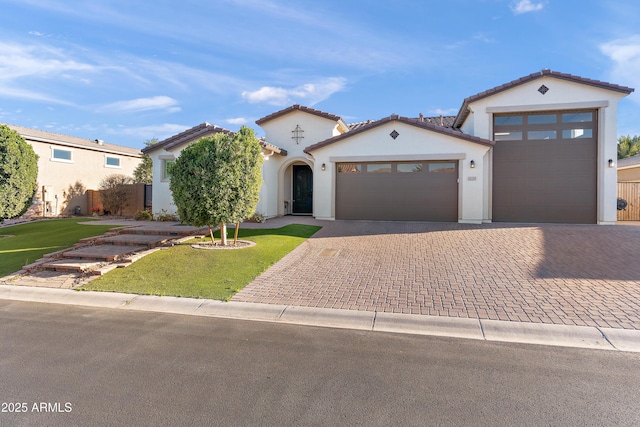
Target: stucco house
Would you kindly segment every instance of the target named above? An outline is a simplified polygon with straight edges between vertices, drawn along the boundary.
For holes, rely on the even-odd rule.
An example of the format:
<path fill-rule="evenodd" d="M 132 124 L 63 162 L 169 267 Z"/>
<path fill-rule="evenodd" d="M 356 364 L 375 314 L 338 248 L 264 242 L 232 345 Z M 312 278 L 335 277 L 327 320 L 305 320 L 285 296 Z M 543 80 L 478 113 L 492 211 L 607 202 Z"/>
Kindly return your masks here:
<path fill-rule="evenodd" d="M 640 182 L 640 155 L 636 155 L 628 158 L 617 160 L 617 170 L 618 182 Z"/>
<path fill-rule="evenodd" d="M 87 205 L 86 194 L 78 192 L 75 187 L 77 182 L 87 190 L 97 190 L 102 179 L 109 175 L 120 174 L 130 176 L 141 161 L 142 155 L 141 150 L 106 143 L 100 140 L 91 140 L 34 129 L 8 124 L 7 126 L 19 134 L 31 145 L 38 156 L 38 189 L 31 215 L 55 216 L 73 214 L 76 206 L 80 206 L 80 213 L 86 215 L 92 207 Z"/>
<path fill-rule="evenodd" d="M 617 104 L 634 89 L 549 70 L 543 70 L 466 98 L 456 117 L 410 118 L 393 115 L 378 120 L 349 124 L 339 116 L 300 105 L 293 105 L 255 121 L 264 130 L 263 153 L 265 159 L 258 211 L 268 217 L 291 214 L 312 215 L 318 219 L 452 221 L 463 223 L 514 222 L 544 222 L 612 224 L 616 222 L 616 180 Z M 165 166 L 180 155 L 180 150 L 206 133 L 230 131 L 211 125 L 203 124 L 145 149 L 154 161 L 153 211 L 174 212 Z"/>

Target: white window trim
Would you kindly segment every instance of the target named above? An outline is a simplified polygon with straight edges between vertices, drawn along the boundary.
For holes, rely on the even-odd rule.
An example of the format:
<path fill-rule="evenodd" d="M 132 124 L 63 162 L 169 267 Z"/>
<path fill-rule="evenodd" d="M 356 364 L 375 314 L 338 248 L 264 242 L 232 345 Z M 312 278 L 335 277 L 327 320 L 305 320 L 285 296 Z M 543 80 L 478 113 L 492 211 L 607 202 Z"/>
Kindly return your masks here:
<path fill-rule="evenodd" d="M 104 157 L 105 158 L 104 167 L 109 168 L 120 169 L 123 167 L 121 166 L 122 160 L 120 156 L 118 156 L 105 154 Z M 109 165 L 107 161 L 110 158 L 119 160 L 118 161 L 118 166 L 113 165 Z"/>
<path fill-rule="evenodd" d="M 51 156 L 50 161 L 56 162 L 69 163 L 74 163 L 74 150 L 72 149 L 62 148 L 51 146 Z M 71 159 L 70 160 L 57 158 L 54 157 L 54 150 L 69 152 L 70 154 Z"/>
<path fill-rule="evenodd" d="M 175 162 L 175 157 L 168 157 L 162 156 L 161 158 L 160 156 L 161 164 L 161 172 L 160 170 L 161 176 L 161 182 L 168 182 L 170 181 L 170 177 L 165 175 L 167 164 L 167 162 Z"/>

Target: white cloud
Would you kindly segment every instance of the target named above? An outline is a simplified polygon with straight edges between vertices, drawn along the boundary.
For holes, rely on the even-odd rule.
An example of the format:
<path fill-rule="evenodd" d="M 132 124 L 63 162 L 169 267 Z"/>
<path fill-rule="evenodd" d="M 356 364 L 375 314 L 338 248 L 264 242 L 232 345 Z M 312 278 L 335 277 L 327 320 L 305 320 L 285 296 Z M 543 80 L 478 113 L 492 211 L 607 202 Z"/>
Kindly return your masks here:
<path fill-rule="evenodd" d="M 130 100 L 116 102 L 103 106 L 99 111 L 119 112 L 123 113 L 130 112 L 137 112 L 153 110 L 165 110 L 168 112 L 177 112 L 181 110 L 177 105 L 179 101 L 167 96 L 154 96 L 156 97 L 145 98 L 141 98 Z"/>
<path fill-rule="evenodd" d="M 243 117 L 240 117 L 236 118 L 232 118 L 225 120 L 226 123 L 234 125 L 243 125 L 247 123 L 249 121 L 245 118 Z"/>
<path fill-rule="evenodd" d="M 490 37 L 484 33 L 477 33 L 473 35 L 473 39 L 486 43 L 490 44 L 491 43 L 495 43 L 496 41 L 495 39 Z"/>
<path fill-rule="evenodd" d="M 39 86 L 56 88 L 49 82 L 53 80 L 62 80 L 81 81 L 81 76 L 84 76 L 84 83 L 90 81 L 85 77 L 90 73 L 98 71 L 98 67 L 72 59 L 62 50 L 48 46 L 35 44 L 27 45 L 4 43 L 0 42 L 0 96 L 6 97 L 49 102 L 68 105 L 72 103 L 43 92 L 39 92 L 35 88 Z"/>
<path fill-rule="evenodd" d="M 76 61 L 67 57 L 67 56 L 62 50 L 40 45 L 21 45 L 5 43 L 0 43 L 0 80 L 7 80 L 32 76 L 57 76 L 75 72 L 89 72 L 94 71 L 98 68 L 93 65 Z"/>
<path fill-rule="evenodd" d="M 331 77 L 313 83 L 309 83 L 292 88 L 274 87 L 266 86 L 252 92 L 246 91 L 242 92 L 242 97 L 250 103 L 266 103 L 276 106 L 283 106 L 298 102 L 302 102 L 308 105 L 313 105 L 326 99 L 335 93 L 343 90 L 346 84 L 346 79 L 341 77 Z"/>
<path fill-rule="evenodd" d="M 601 52 L 611 59 L 613 63 L 611 71 L 611 80 L 633 87 L 640 87 L 640 33 L 623 39 L 617 39 L 600 45 L 599 47 Z"/>
<path fill-rule="evenodd" d="M 107 130 L 107 133 L 118 135 L 123 135 L 137 137 L 142 141 L 154 138 L 161 140 L 165 139 L 171 136 L 175 135 L 188 129 L 193 126 L 167 123 L 152 125 L 138 127 L 124 126 L 120 128 Z"/>
<path fill-rule="evenodd" d="M 8 98 L 12 98 L 35 101 L 40 101 L 64 105 L 73 105 L 73 103 L 65 100 L 60 99 L 41 93 L 17 87 L 10 83 L 5 85 L 1 83 L 2 79 L 0 77 L 0 97 Z"/>
<path fill-rule="evenodd" d="M 521 14 L 538 11 L 542 10 L 544 7 L 544 3 L 540 2 L 538 3 L 534 3 L 530 0 L 520 0 L 511 3 L 510 8 L 514 14 Z"/>

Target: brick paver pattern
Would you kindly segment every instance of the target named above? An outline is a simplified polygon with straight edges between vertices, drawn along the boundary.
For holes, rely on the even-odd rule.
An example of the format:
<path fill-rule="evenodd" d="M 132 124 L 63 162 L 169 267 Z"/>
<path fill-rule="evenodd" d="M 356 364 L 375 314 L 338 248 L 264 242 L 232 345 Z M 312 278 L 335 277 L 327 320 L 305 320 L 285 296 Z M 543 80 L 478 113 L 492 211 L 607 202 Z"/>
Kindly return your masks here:
<path fill-rule="evenodd" d="M 317 307 L 542 323 L 640 329 L 640 227 L 629 226 L 492 224 L 478 225 L 427 223 L 343 221 L 322 221 L 322 229 L 233 297 L 233 301 L 239 301 Z"/>

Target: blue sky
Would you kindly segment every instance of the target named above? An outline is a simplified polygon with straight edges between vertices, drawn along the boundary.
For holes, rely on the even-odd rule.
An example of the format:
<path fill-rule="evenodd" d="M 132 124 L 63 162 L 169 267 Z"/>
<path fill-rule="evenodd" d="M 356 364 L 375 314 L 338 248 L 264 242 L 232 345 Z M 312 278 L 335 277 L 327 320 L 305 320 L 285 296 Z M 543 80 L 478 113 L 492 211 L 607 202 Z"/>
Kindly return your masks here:
<path fill-rule="evenodd" d="M 474 0 L 423 1 L 329 0 L 174 0 L 135 1 L 129 0 L 0 0 L 0 122 L 8 123 L 138 148 L 154 137 L 161 140 L 205 121 L 235 131 L 244 123 L 263 135 L 255 120 L 296 103 L 339 115 L 350 123 L 397 114 L 412 117 L 456 114 L 464 98 L 545 68 L 636 88 L 636 92 L 621 101 L 619 108 L 618 135 L 640 135 L 640 3 L 636 0 Z"/>

